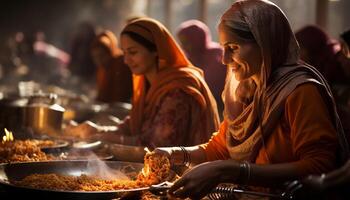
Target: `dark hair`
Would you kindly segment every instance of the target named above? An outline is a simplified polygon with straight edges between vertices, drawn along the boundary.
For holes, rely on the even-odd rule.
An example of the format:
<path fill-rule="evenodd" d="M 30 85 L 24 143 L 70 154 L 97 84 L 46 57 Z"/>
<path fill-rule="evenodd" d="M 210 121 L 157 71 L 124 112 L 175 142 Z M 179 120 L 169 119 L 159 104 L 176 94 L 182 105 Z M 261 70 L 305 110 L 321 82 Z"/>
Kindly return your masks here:
<path fill-rule="evenodd" d="M 140 35 L 136 33 L 129 31 L 124 31 L 121 33 L 122 35 L 125 34 L 129 36 L 129 37 L 146 48 L 147 49 L 152 52 L 156 52 L 157 50 L 156 45 L 143 37 Z"/>
<path fill-rule="evenodd" d="M 253 34 L 249 28 L 248 27 L 242 28 L 238 28 L 236 24 L 228 20 L 222 20 L 219 25 L 220 26 L 224 28 L 230 32 L 236 37 L 239 42 L 252 42 L 256 43 L 256 40 Z"/>
<path fill-rule="evenodd" d="M 340 36 L 346 43 L 349 47 L 350 49 L 350 29 L 346 30 L 348 31 L 343 32 Z"/>
<path fill-rule="evenodd" d="M 230 28 L 232 29 L 232 33 L 233 31 L 238 37 L 243 39 L 244 40 L 248 41 L 252 41 L 256 42 L 255 38 L 252 32 L 250 31 L 246 31 L 238 29 Z"/>

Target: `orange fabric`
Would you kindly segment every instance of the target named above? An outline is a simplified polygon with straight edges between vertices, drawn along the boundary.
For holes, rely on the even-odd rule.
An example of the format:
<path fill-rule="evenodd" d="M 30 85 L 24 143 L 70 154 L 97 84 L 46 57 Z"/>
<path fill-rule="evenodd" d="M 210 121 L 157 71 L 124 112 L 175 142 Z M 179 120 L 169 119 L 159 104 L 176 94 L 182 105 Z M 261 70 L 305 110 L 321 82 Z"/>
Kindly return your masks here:
<path fill-rule="evenodd" d="M 315 83 L 307 83 L 301 85 L 294 90 L 286 100 L 284 114 L 277 126 L 269 137 L 265 142 L 265 146 L 260 149 L 256 158 L 255 163 L 260 164 L 287 163 L 286 162 L 300 161 L 299 168 L 301 174 L 317 174 L 325 172 L 335 168 L 336 158 L 335 152 L 338 147 L 338 143 L 335 129 L 329 116 L 329 112 L 321 94 Z M 219 132 L 213 136 L 211 140 L 206 144 L 201 146 L 205 151 L 208 160 L 227 159 L 231 159 L 226 146 L 226 133 L 227 127 L 224 122 Z"/>
<path fill-rule="evenodd" d="M 183 52 L 179 46 L 166 28 L 159 22 L 153 19 L 147 18 L 142 18 L 133 21 L 126 26 L 123 30 L 123 32 L 128 31 L 136 33 L 140 35 L 151 42 L 155 44 L 158 52 L 158 58 L 159 62 L 158 66 L 160 70 L 161 69 L 171 67 L 182 67 L 192 65 L 188 60 Z"/>
<path fill-rule="evenodd" d="M 158 53 L 158 71 L 154 81 L 150 84 L 150 88 L 147 90 L 146 85 L 147 83 L 143 75 L 135 76 L 133 78 L 134 89 L 133 94 L 133 107 L 130 119 L 130 125 L 131 133 L 135 135 L 139 134 L 145 117 L 149 118 L 153 118 L 157 107 L 161 101 L 163 96 L 170 90 L 179 89 L 190 95 L 197 101 L 200 106 L 200 116 L 190 116 L 191 126 L 187 134 L 195 134 L 198 127 L 205 127 L 206 131 L 201 133 L 203 140 L 208 138 L 218 127 L 219 121 L 216 104 L 215 100 L 203 78 L 203 73 L 200 69 L 193 66 L 187 59 L 184 54 L 166 28 L 162 24 L 155 20 L 147 18 L 142 18 L 131 22 L 126 26 L 122 32 L 130 31 L 140 35 L 156 45 Z"/>
<path fill-rule="evenodd" d="M 118 42 L 116 36 L 110 31 L 106 30 L 97 36 L 93 43 L 91 48 L 102 46 L 106 48 L 110 52 L 111 60 L 107 66 L 98 66 L 96 74 L 97 84 L 97 100 L 108 103 L 117 102 L 129 102 L 131 98 L 132 94 L 132 77 L 131 72 L 128 66 L 124 63 L 122 53 L 118 46 Z"/>
<path fill-rule="evenodd" d="M 232 158 L 239 161 L 254 161 L 260 148 L 263 143 L 264 139 L 270 136 L 279 122 L 283 112 L 286 99 L 296 87 L 307 82 L 312 82 L 318 84 L 325 92 L 323 98 L 327 103 L 330 118 L 336 131 L 342 151 L 342 161 L 349 156 L 349 149 L 345 139 L 343 130 L 336 110 L 335 103 L 330 88 L 325 80 L 322 76 L 314 67 L 305 65 L 298 63 L 299 53 L 299 48 L 287 19 L 282 11 L 276 5 L 269 1 L 253 0 L 242 0 L 235 3 L 222 16 L 220 22 L 220 30 L 237 36 L 247 34 L 252 34 L 253 39 L 247 39 L 251 42 L 255 42 L 260 48 L 262 58 L 261 67 L 252 100 L 237 118 L 232 111 L 236 110 L 231 108 L 235 105 L 235 90 L 238 86 L 233 77 L 233 72 L 228 69 L 227 79 L 223 96 L 225 108 L 224 113 L 224 119 L 228 122 L 227 147 Z M 245 37 L 242 41 L 247 42 Z"/>
<path fill-rule="evenodd" d="M 205 151 L 206 155 L 208 161 L 221 160 L 226 160 L 230 158 L 230 156 L 228 150 L 226 146 L 226 132 L 228 127 L 227 126 L 227 121 L 223 121 L 220 126 L 218 132 L 213 133 L 212 137 L 211 138 L 207 143 L 200 145 Z"/>
<path fill-rule="evenodd" d="M 108 30 L 106 30 L 104 31 L 98 35 L 92 44 L 92 47 L 101 45 L 105 47 L 110 51 L 111 55 L 113 55 L 117 56 L 122 54 L 121 50 L 118 47 L 118 41 L 114 33 Z"/>

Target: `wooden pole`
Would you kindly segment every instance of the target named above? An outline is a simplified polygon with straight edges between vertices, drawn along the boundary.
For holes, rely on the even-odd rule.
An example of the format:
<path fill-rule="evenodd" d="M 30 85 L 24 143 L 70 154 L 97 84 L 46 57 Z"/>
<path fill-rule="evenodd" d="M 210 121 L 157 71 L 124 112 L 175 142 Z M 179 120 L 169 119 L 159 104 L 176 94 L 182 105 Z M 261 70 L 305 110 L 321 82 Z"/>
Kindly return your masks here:
<path fill-rule="evenodd" d="M 207 0 L 200 0 L 199 3 L 200 4 L 199 7 L 199 20 L 205 23 L 207 23 Z"/>
<path fill-rule="evenodd" d="M 328 9 L 329 1 L 327 0 L 317 0 L 316 3 L 316 24 L 321 27 L 325 30 L 327 30 L 328 26 Z"/>
<path fill-rule="evenodd" d="M 172 22 L 171 5 L 171 1 L 173 0 L 165 0 L 164 4 L 165 18 L 165 26 L 168 27 L 169 31 L 171 28 Z"/>

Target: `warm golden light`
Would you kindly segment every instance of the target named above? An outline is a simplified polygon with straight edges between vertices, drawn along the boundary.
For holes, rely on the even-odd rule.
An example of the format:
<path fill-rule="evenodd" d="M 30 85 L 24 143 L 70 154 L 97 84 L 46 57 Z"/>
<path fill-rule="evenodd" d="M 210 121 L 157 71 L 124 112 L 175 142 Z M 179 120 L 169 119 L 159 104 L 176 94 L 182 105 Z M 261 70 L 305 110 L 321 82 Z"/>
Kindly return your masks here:
<path fill-rule="evenodd" d="M 143 168 L 142 167 L 142 171 L 141 171 L 144 177 L 147 177 L 149 175 L 150 171 L 149 165 L 145 164 Z"/>
<path fill-rule="evenodd" d="M 14 139 L 13 135 L 11 131 L 8 131 L 5 127 L 4 132 L 5 130 L 5 134 L 2 139 L 2 143 L 9 142 L 9 141 L 13 141 Z"/>
<path fill-rule="evenodd" d="M 149 147 L 145 147 L 144 150 L 146 153 L 151 153 L 151 151 L 147 148 Z"/>
<path fill-rule="evenodd" d="M 239 84 L 239 81 L 234 77 L 234 73 L 233 72 L 233 76 L 231 80 L 231 88 L 233 92 L 234 90 L 233 96 L 233 100 L 236 101 L 237 99 L 236 94 L 236 90 Z"/>
<path fill-rule="evenodd" d="M 150 168 L 148 164 L 145 163 L 143 169 L 142 167 L 142 171 L 141 171 L 144 177 L 147 177 L 148 176 L 150 172 Z M 147 154 L 152 152 L 147 148 L 149 147 L 145 147 L 144 150 L 146 153 Z"/>

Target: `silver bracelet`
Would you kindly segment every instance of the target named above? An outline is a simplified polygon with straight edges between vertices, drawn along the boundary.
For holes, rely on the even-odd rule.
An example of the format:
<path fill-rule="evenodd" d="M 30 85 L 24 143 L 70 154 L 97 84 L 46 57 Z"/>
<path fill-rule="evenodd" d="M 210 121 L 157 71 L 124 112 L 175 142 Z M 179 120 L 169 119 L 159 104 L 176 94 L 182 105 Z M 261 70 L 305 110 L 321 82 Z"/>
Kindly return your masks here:
<path fill-rule="evenodd" d="M 191 158 L 189 153 L 186 149 L 185 147 L 181 146 L 180 147 L 180 148 L 183 153 L 183 164 L 181 164 L 187 167 L 189 167 L 191 163 Z"/>
<path fill-rule="evenodd" d="M 251 174 L 251 166 L 249 162 L 247 161 L 243 161 L 246 163 L 247 169 L 247 174 L 245 182 L 245 184 L 248 184 L 250 180 Z"/>
<path fill-rule="evenodd" d="M 244 161 L 239 164 L 239 174 L 237 179 L 237 183 L 244 185 L 247 185 L 245 184 L 249 183 L 251 174 L 251 166 L 249 162 L 248 161 Z"/>

